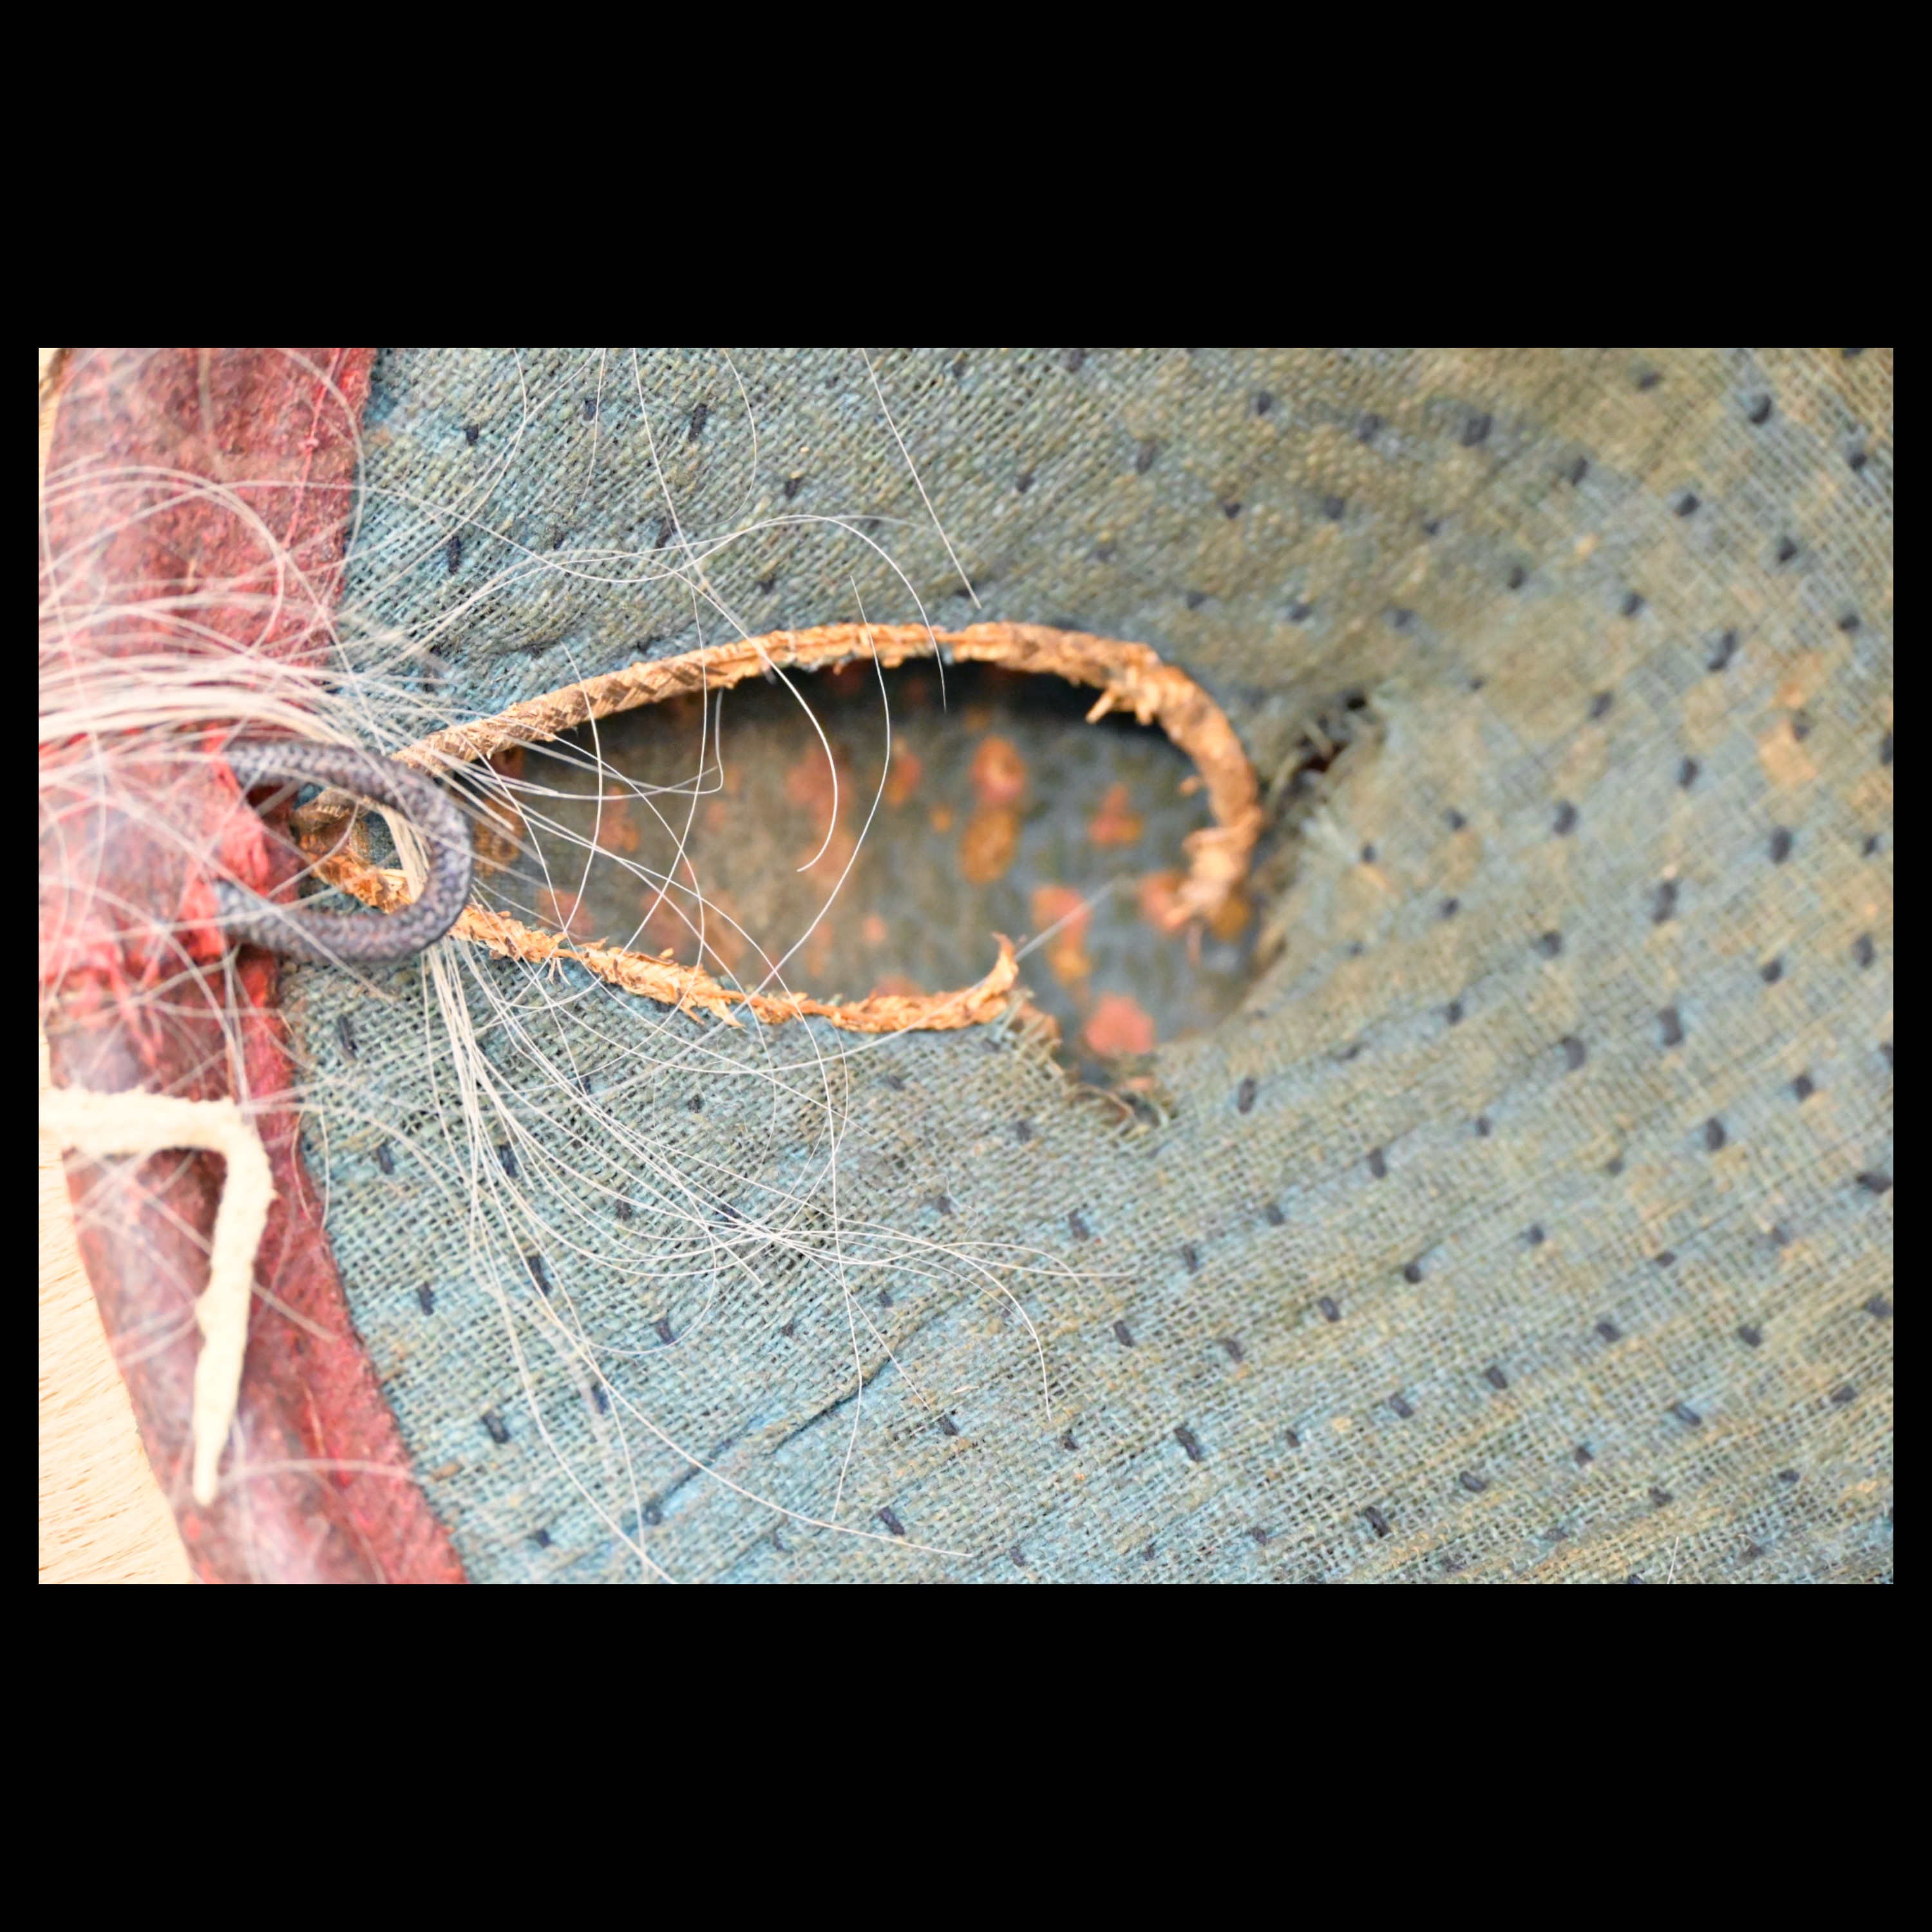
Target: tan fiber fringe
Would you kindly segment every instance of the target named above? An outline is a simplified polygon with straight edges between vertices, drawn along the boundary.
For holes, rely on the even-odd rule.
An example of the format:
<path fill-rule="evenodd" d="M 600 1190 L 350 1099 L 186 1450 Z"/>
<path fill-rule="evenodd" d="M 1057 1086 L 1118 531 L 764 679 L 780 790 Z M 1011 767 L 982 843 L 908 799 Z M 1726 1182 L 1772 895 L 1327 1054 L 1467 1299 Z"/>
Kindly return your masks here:
<path fill-rule="evenodd" d="M 821 670 L 863 658 L 891 668 L 945 647 L 954 661 L 992 664 L 1098 688 L 1090 723 L 1116 710 L 1130 710 L 1143 725 L 1157 723 L 1201 771 L 1216 823 L 1184 842 L 1190 867 L 1167 918 L 1171 928 L 1214 917 L 1246 874 L 1262 819 L 1255 773 L 1226 716 L 1199 686 L 1145 645 L 1032 625 L 986 622 L 956 632 L 915 625 L 835 625 L 769 634 L 631 666 L 518 704 L 490 718 L 434 734 L 398 752 L 398 760 L 433 774 L 518 746 L 549 741 L 588 721 L 676 696 L 724 689 L 773 668 Z M 800 995 L 748 995 L 724 988 L 703 970 L 610 946 L 578 946 L 472 904 L 457 921 L 453 936 L 532 964 L 570 959 L 609 983 L 692 1012 L 704 1011 L 730 1022 L 729 1006 L 746 1004 L 760 1018 L 779 1021 L 812 1015 L 862 1033 L 954 1029 L 996 1019 L 1009 1012 L 1018 969 L 1011 944 L 1001 937 L 995 965 L 976 986 L 950 994 L 825 1003 Z M 393 910 L 412 896 L 401 874 L 376 868 L 338 849 L 316 860 L 318 875 L 371 906 Z M 304 843 L 313 852 L 350 813 L 346 800 L 335 811 L 304 814 Z"/>
<path fill-rule="evenodd" d="M 573 945 L 561 935 L 536 928 L 472 903 L 458 917 L 450 936 L 482 946 L 495 956 L 539 964 L 568 960 L 608 983 L 694 1015 L 704 1012 L 735 1026 L 730 1007 L 744 1005 L 760 1020 L 776 1022 L 808 1016 L 823 1017 L 847 1030 L 873 1033 L 961 1028 L 1000 1018 L 1009 1012 L 1018 969 L 1011 942 L 998 934 L 999 956 L 983 980 L 960 992 L 931 996 L 881 996 L 850 1002 L 822 1002 L 802 994 L 748 994 L 724 987 L 702 970 L 681 966 L 670 959 L 601 945 Z M 397 910 L 414 897 L 402 873 L 338 854 L 317 860 L 314 869 L 322 879 L 379 910 Z"/>

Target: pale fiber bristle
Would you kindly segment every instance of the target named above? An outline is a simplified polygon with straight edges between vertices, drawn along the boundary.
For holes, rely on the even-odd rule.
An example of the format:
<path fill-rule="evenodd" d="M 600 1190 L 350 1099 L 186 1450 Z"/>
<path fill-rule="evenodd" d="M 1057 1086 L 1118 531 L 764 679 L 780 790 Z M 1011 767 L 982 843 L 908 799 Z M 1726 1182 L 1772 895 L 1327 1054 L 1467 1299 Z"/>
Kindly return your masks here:
<path fill-rule="evenodd" d="M 76 822 L 100 808 L 140 813 L 198 863 L 211 862 L 154 788 L 154 769 L 200 758 L 198 734 L 212 724 L 285 733 L 388 753 L 472 720 L 438 709 L 434 686 L 414 677 L 428 641 L 394 640 L 394 673 L 354 668 L 340 644 L 354 616 L 313 608 L 308 560 L 282 554 L 274 531 L 258 527 L 264 554 L 283 567 L 275 598 L 214 585 L 177 600 L 120 600 L 87 578 L 83 560 L 44 556 L 40 626 L 40 744 L 65 749 L 40 767 L 43 821 Z M 572 996 L 549 970 L 532 965 L 512 982 L 482 970 L 470 948 L 446 940 L 428 954 L 423 1051 L 444 1072 L 456 1112 L 417 1147 L 445 1189 L 467 1203 L 472 1269 L 497 1297 L 508 1355 L 528 1392 L 525 1350 L 537 1342 L 576 1361 L 609 1395 L 617 1460 L 628 1466 L 626 1431 L 671 1449 L 695 1472 L 747 1494 L 703 1459 L 701 1444 L 676 1442 L 603 1373 L 604 1342 L 586 1331 L 568 1307 L 530 1294 L 524 1251 L 530 1229 L 544 1228 L 559 1186 L 596 1184 L 568 1139 L 537 1145 L 478 1033 L 508 1043 L 522 1070 L 591 1116 L 584 1147 L 599 1138 L 624 1143 L 663 1224 L 704 1244 L 686 1270 L 713 1298 L 743 1279 L 746 1241 L 718 1232 L 741 1176 L 685 1163 L 674 1145 L 641 1137 L 580 1090 L 538 1029 L 568 1018 Z M 782 1051 L 760 1027 L 761 1066 L 740 1070 L 770 1088 L 775 1102 L 807 1108 L 812 1157 L 798 1194 L 751 1217 L 764 1264 L 806 1270 L 851 1326 L 854 1406 L 848 1467 L 864 1411 L 863 1354 L 885 1343 L 863 1289 L 887 1265 L 958 1276 L 1018 1316 L 1037 1360 L 1040 1401 L 1052 1418 L 1044 1350 L 1012 1284 L 1039 1270 L 1082 1282 L 1088 1276 L 1030 1250 L 986 1256 L 934 1236 L 847 1224 L 838 1196 L 846 1066 L 870 1046 L 802 1034 Z M 685 857 L 688 808 L 723 778 L 708 736 L 692 746 L 691 777 L 670 793 L 634 784 L 603 762 L 592 726 L 589 756 L 602 782 L 667 824 L 685 820 L 676 856 L 662 872 L 631 868 L 680 916 L 700 949 L 726 923 Z M 544 836 L 547 862 L 590 844 L 546 812 L 543 771 L 514 778 L 478 765 L 462 774 L 464 809 L 492 823 L 518 819 Z M 367 1098 L 308 1081 L 294 1095 L 250 1095 L 232 1012 L 230 1058 L 239 1108 L 219 1133 L 245 1135 L 250 1110 L 294 1104 L 318 1144 L 361 1126 Z M 259 609 L 263 625 L 309 609 L 309 651 L 269 658 L 236 646 L 200 622 L 218 598 L 222 610 Z M 701 559 L 735 538 L 728 532 L 683 532 L 681 548 L 634 559 L 684 580 L 700 603 L 710 598 Z M 803 992 L 784 973 L 806 932 L 745 934 L 764 986 L 780 998 Z M 143 482 L 100 472 L 43 477 L 43 502 L 75 490 L 96 494 L 110 516 L 122 491 L 134 514 Z M 844 1470 L 820 1511 L 770 1505 L 778 1515 L 910 1552 L 925 1546 L 840 1519 Z M 138 926 L 148 908 L 101 904 L 85 875 L 60 879 L 74 914 L 120 929 Z M 640 1077 L 692 1060 L 696 1042 L 660 1028 L 629 1056 Z M 609 1514 L 606 1526 L 648 1576 L 657 1575 L 634 1481 L 628 1524 Z M 122 1449 L 116 1460 L 116 1514 L 131 1516 L 153 1485 Z M 250 514 L 242 479 L 181 484 L 236 516 Z M 159 1147 L 154 1126 L 100 1128 L 96 1149 Z M 148 1515 L 136 1542 L 157 1569 L 174 1564 Z M 404 870 L 420 878 L 423 858 L 406 825 L 391 827 Z M 212 1494 L 212 1450 L 197 1436 L 196 1492 Z M 56 1484 L 76 1485 L 82 1462 L 56 1443 Z M 88 641 L 111 626 L 118 652 L 106 676 Z M 825 744 L 806 683 L 791 684 L 803 720 Z M 232 1412 L 232 1396 L 202 1411 L 197 1376 L 197 1414 L 208 1430 Z M 496 1150 L 506 1144 L 527 1150 L 519 1172 L 506 1173 Z M 724 634 L 745 637 L 746 628 L 721 606 L 713 613 Z M 890 748 L 890 710 L 882 678 L 878 728 Z M 798 521 L 862 537 L 849 523 L 819 517 Z M 900 1361 L 920 1403 L 936 1415 L 937 1405 Z M 562 568 L 541 556 L 525 556 L 518 572 Z M 547 755 L 582 763 L 585 752 L 561 745 Z M 239 1458 L 222 1480 L 245 1483 L 249 1468 Z M 118 1556 L 94 1564 L 96 1574 L 134 1561 Z M 826 892 L 823 919 L 850 863 Z M 217 1330 L 235 1354 L 233 1322 Z"/>

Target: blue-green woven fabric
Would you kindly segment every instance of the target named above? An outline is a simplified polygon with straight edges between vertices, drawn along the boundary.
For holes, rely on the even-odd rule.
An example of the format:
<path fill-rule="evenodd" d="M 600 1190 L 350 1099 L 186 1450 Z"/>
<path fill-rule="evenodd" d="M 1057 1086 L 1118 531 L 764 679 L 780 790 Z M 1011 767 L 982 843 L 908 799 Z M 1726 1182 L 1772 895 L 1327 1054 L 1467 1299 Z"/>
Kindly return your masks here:
<path fill-rule="evenodd" d="M 454 940 L 386 980 L 302 968 L 290 1004 L 310 1094 L 306 1144 L 352 1305 L 431 1500 L 478 1580 L 1812 1580 L 1889 1578 L 1892 1515 L 1892 377 L 1889 352 L 893 351 L 857 352 L 385 351 L 377 370 L 344 638 L 371 685 L 371 738 L 392 744 L 632 661 L 790 624 L 1003 616 L 1142 640 L 1197 679 L 1226 706 L 1265 785 L 1274 843 L 1256 980 L 1238 1012 L 1159 1052 L 1157 1119 L 1083 1096 L 1020 1028 L 867 1039 L 814 1024 L 724 1029 L 560 970 L 496 961 Z M 1314 721 L 1348 717 L 1351 740 L 1318 782 L 1294 776 Z M 968 602 L 913 470 L 980 599 Z"/>

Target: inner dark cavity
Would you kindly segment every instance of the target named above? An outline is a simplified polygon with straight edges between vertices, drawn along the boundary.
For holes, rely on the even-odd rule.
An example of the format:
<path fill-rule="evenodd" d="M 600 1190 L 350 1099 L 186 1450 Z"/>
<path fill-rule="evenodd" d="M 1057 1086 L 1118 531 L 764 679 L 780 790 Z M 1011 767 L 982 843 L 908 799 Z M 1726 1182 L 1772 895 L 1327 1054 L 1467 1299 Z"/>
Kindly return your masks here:
<path fill-rule="evenodd" d="M 1210 1028 L 1234 1008 L 1252 978 L 1254 908 L 1240 892 L 1211 926 L 1167 934 L 1157 922 L 1185 872 L 1184 838 L 1213 820 L 1192 763 L 1160 732 L 1118 715 L 1085 723 L 1094 694 L 1056 680 L 974 664 L 946 669 L 922 663 L 884 674 L 892 723 L 889 767 L 879 674 L 856 662 L 820 674 L 789 673 L 831 746 L 831 760 L 798 698 L 774 680 L 744 683 L 710 700 L 679 698 L 610 717 L 524 758 L 524 782 L 561 795 L 524 801 L 532 820 L 549 817 L 572 836 L 531 824 L 517 858 L 494 884 L 507 910 L 575 937 L 671 956 L 743 989 L 778 990 L 767 969 L 805 934 L 850 859 L 852 868 L 829 909 L 782 969 L 784 987 L 824 999 L 953 991 L 977 980 L 994 961 L 996 932 L 1020 944 L 1065 921 L 1021 961 L 1022 982 L 1062 1028 L 1064 1060 L 1090 1078 L 1110 1078 L 1158 1045 Z M 693 879 L 709 902 L 701 946 Z M 609 773 L 599 803 L 592 746 Z"/>

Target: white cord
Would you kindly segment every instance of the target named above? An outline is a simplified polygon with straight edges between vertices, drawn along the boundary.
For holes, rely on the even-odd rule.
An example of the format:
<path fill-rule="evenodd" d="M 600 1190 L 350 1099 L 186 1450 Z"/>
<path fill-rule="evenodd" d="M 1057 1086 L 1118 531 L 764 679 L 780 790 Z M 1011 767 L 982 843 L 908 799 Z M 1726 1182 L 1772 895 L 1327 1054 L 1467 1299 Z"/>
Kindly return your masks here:
<path fill-rule="evenodd" d="M 72 1088 L 48 1090 L 40 1096 L 40 1122 L 57 1136 L 61 1146 L 92 1158 L 145 1155 L 177 1148 L 218 1152 L 226 1160 L 226 1175 L 214 1226 L 208 1284 L 195 1304 L 202 1340 L 194 1376 L 191 1428 L 194 1498 L 203 1508 L 216 1501 L 220 1455 L 236 1414 L 248 1336 L 255 1259 L 274 1191 L 266 1148 L 252 1124 L 232 1100 L 196 1101 L 136 1091 L 106 1094 Z"/>

